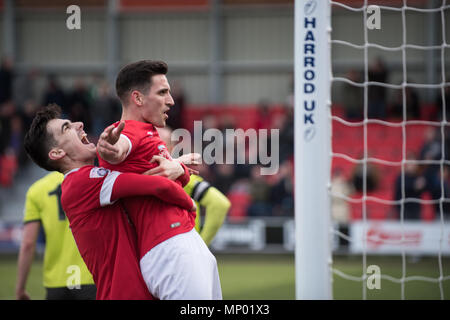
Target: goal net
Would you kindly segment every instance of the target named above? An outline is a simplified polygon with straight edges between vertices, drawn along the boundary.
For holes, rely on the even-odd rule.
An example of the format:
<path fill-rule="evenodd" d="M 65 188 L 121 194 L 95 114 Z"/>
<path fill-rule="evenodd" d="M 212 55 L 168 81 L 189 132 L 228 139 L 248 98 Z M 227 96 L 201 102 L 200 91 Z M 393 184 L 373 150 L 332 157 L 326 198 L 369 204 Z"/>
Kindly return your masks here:
<path fill-rule="evenodd" d="M 363 299 L 371 298 L 370 290 L 380 289 L 381 283 L 394 283 L 399 292 L 392 296 L 402 299 L 416 296 L 407 293 L 410 283 L 419 282 L 435 285 L 435 298 L 450 299 L 450 266 L 445 263 L 450 253 L 450 133 L 448 119 L 450 115 L 450 5 L 446 0 L 397 0 L 389 1 L 343 0 L 335 1 L 295 0 L 295 153 L 296 299 L 333 299 L 333 279 L 341 279 L 354 283 L 359 283 Z M 333 263 L 333 253 L 354 255 L 353 262 L 361 256 L 358 274 Z M 432 260 L 436 270 L 432 273 L 414 274 L 419 269 L 410 267 L 412 261 L 418 261 L 424 257 Z M 394 272 L 378 262 L 384 259 L 398 259 L 398 269 Z"/>

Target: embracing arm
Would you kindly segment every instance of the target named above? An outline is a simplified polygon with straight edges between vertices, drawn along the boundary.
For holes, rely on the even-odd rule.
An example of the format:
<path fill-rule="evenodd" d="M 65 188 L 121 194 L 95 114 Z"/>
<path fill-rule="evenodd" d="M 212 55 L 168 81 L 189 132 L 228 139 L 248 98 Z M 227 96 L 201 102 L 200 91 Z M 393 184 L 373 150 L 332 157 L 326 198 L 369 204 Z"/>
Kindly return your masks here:
<path fill-rule="evenodd" d="M 183 187 L 187 185 L 190 179 L 190 172 L 188 167 L 187 167 L 182 163 L 180 163 L 184 171 L 185 172 L 176 179 L 181 183 L 181 184 Z"/>
<path fill-rule="evenodd" d="M 189 211 L 192 211 L 196 209 L 194 202 L 178 184 L 164 177 L 143 175 L 132 173 L 120 173 L 115 180 L 111 195 L 111 202 L 115 201 L 121 198 L 137 196 L 154 196 L 165 202 L 178 206 Z"/>
<path fill-rule="evenodd" d="M 199 174 L 199 172 L 198 171 L 191 168 L 187 167 L 187 165 L 196 165 L 201 164 L 201 155 L 197 153 L 190 153 L 180 156 L 181 157 L 175 159 L 176 161 L 180 163 L 185 172 L 184 173 L 184 174 L 179 177 L 178 180 L 182 185 L 183 187 L 187 185 L 189 183 L 191 174 Z"/>
<path fill-rule="evenodd" d="M 171 180 L 175 181 L 179 181 L 183 187 L 189 182 L 190 178 L 190 173 L 189 168 L 182 163 L 178 161 L 174 160 L 169 160 L 163 157 L 158 155 L 154 155 L 149 163 L 157 162 L 158 166 L 149 170 L 144 174 L 155 176 L 162 176 L 166 177 Z"/>

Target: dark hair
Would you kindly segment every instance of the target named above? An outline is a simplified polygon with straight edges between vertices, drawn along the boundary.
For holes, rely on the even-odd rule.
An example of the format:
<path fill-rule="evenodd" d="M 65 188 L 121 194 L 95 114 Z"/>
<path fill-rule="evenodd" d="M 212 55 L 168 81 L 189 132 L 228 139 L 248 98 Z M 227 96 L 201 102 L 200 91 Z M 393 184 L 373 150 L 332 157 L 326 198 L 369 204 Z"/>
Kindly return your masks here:
<path fill-rule="evenodd" d="M 60 170 L 56 163 L 48 157 L 48 154 L 51 149 L 56 143 L 52 135 L 48 132 L 47 127 L 48 122 L 51 120 L 60 118 L 61 114 L 61 108 L 55 104 L 51 104 L 37 112 L 28 131 L 25 136 L 24 141 L 24 147 L 27 153 L 34 162 L 39 166 L 49 171 L 58 171 Z"/>
<path fill-rule="evenodd" d="M 120 70 L 116 79 L 116 94 L 124 104 L 129 93 L 133 90 L 139 90 L 143 92 L 147 92 L 151 85 L 151 80 L 152 76 L 161 74 L 163 75 L 167 74 L 168 68 L 167 64 L 162 61 L 144 60 L 132 63 L 125 66 Z"/>

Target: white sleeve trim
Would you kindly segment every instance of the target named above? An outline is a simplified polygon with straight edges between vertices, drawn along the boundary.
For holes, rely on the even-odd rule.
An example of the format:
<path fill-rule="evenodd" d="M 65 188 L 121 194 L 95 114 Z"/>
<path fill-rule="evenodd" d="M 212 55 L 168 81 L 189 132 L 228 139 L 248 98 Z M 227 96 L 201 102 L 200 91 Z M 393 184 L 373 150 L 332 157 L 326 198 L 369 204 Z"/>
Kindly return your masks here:
<path fill-rule="evenodd" d="M 102 185 L 100 193 L 100 204 L 102 207 L 108 205 L 112 204 L 116 201 L 111 201 L 111 197 L 114 184 L 116 179 L 120 174 L 120 172 L 115 171 L 111 171 L 105 178 Z"/>
<path fill-rule="evenodd" d="M 127 158 L 130 153 L 132 149 L 132 145 L 131 141 L 126 135 L 122 134 L 119 135 L 124 138 L 128 141 L 129 145 L 129 148 L 126 155 L 125 159 Z"/>

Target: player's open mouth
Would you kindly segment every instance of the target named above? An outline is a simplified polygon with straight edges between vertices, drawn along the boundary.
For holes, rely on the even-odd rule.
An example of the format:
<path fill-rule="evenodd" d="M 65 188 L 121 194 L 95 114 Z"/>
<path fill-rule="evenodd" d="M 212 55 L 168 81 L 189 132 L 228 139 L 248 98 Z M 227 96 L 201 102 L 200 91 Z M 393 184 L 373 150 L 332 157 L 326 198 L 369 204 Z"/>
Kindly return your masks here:
<path fill-rule="evenodd" d="M 87 134 L 83 132 L 81 135 L 81 138 L 80 139 L 82 143 L 88 145 L 86 144 L 90 144 L 90 143 L 87 137 Z"/>

